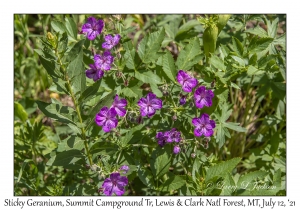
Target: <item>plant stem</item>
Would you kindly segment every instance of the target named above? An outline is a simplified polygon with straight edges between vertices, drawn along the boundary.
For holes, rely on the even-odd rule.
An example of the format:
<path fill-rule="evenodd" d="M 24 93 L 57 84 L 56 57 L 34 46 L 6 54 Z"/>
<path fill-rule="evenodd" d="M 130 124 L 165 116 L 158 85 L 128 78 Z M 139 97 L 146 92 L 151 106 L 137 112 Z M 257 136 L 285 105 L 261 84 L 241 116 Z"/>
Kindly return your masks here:
<path fill-rule="evenodd" d="M 60 66 L 63 71 L 64 75 L 65 78 L 64 78 L 67 83 L 67 89 L 70 94 L 71 97 L 74 104 L 77 115 L 80 123 L 82 124 L 83 122 L 77 101 L 72 90 L 70 82 L 65 68 L 62 63 L 60 56 L 59 56 L 57 48 L 55 50 L 55 55 L 57 56 L 58 60 Z M 89 153 L 88 142 L 86 136 L 86 132 L 84 127 L 82 127 L 81 129 L 82 135 L 82 139 L 83 137 L 86 153 L 86 154 L 88 158 L 89 162 L 92 167 L 93 163 L 90 152 Z"/>

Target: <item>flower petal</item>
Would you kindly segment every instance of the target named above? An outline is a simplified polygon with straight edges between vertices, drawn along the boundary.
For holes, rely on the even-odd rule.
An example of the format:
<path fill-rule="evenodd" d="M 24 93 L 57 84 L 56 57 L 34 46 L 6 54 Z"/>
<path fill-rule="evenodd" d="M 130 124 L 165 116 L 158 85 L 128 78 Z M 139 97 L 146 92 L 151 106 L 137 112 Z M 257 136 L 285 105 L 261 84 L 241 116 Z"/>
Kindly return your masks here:
<path fill-rule="evenodd" d="M 162 107 L 162 100 L 155 98 L 156 99 L 152 99 L 150 103 L 151 103 L 151 106 L 155 109 L 161 109 Z"/>

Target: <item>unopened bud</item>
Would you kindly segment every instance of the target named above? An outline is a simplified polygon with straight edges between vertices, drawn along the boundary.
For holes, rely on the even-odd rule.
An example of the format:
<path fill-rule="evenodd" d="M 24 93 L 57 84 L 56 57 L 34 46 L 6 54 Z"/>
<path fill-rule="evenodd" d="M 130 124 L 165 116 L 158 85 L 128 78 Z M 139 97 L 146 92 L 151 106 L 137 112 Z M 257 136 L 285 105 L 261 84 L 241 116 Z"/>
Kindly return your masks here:
<path fill-rule="evenodd" d="M 124 82 L 124 86 L 128 86 L 128 80 L 125 80 Z"/>
<path fill-rule="evenodd" d="M 194 154 L 193 152 L 191 155 L 192 158 L 195 158 L 196 156 L 195 152 Z"/>
<path fill-rule="evenodd" d="M 172 117 L 173 121 L 176 121 L 177 120 L 177 116 L 175 115 Z"/>

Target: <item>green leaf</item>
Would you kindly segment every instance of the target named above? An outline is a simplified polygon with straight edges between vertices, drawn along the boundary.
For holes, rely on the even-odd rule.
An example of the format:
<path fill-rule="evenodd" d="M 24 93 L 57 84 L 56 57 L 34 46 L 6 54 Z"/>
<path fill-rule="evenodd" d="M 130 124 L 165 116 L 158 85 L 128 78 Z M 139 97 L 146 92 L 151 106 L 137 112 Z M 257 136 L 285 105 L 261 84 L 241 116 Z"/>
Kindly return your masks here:
<path fill-rule="evenodd" d="M 232 171 L 237 165 L 241 160 L 241 158 L 233 158 L 233 159 L 219 163 L 218 164 L 213 166 L 208 169 L 206 173 L 206 177 L 205 180 L 208 181 L 213 178 L 216 177 L 224 177 L 228 172 L 231 173 Z"/>
<path fill-rule="evenodd" d="M 93 155 L 97 154 L 101 154 L 116 153 L 114 152 L 118 151 L 118 147 L 117 145 L 110 142 L 96 142 L 90 149 L 90 153 Z"/>
<path fill-rule="evenodd" d="M 129 132 L 127 132 L 125 136 L 121 137 L 121 143 L 124 148 L 130 141 L 134 135 L 135 132 L 140 131 L 141 128 L 145 126 L 142 124 L 137 126 L 136 126 L 132 128 L 131 129 Z"/>
<path fill-rule="evenodd" d="M 216 126 L 217 133 L 216 140 L 217 144 L 218 143 L 220 149 L 224 144 L 225 142 L 225 131 L 223 127 L 222 128 L 222 124 L 221 126 L 220 124 Z"/>
<path fill-rule="evenodd" d="M 177 69 L 188 70 L 195 64 L 199 62 L 201 60 L 202 56 L 200 55 L 201 51 L 200 41 L 198 37 L 191 39 L 189 44 L 185 46 L 185 48 L 181 51 L 180 52 L 176 62 Z"/>
<path fill-rule="evenodd" d="M 84 158 L 84 157 L 79 150 L 69 150 L 57 154 L 51 157 L 48 161 L 46 165 L 53 166 L 61 166 L 66 167 L 73 164 L 74 163 L 80 160 L 83 160 Z"/>
<path fill-rule="evenodd" d="M 257 68 L 251 65 L 249 65 L 247 72 L 248 75 L 250 76 L 255 75 L 259 75 L 265 73 L 265 71 L 257 69 Z"/>
<path fill-rule="evenodd" d="M 233 37 L 232 38 L 233 48 L 236 53 L 237 51 L 237 54 L 241 57 L 243 57 L 243 53 L 244 51 L 243 45 L 237 38 Z"/>
<path fill-rule="evenodd" d="M 160 84 L 162 83 L 160 78 L 155 74 L 151 71 L 149 71 L 141 73 L 136 71 L 135 73 L 135 77 L 139 80 L 145 83 L 154 84 Z"/>
<path fill-rule="evenodd" d="M 47 72 L 52 78 L 59 77 L 55 70 L 56 70 L 56 65 L 55 61 L 51 60 L 49 60 L 43 57 L 44 56 L 39 56 L 42 66 L 46 69 Z"/>
<path fill-rule="evenodd" d="M 54 30 L 55 31 L 62 34 L 67 30 L 65 26 L 62 22 L 54 20 L 51 21 L 51 26 Z"/>
<path fill-rule="evenodd" d="M 78 32 L 77 26 L 73 19 L 74 18 L 66 17 L 65 19 L 66 23 L 66 27 L 68 35 L 74 39 L 75 42 L 77 40 L 77 36 Z"/>
<path fill-rule="evenodd" d="M 164 149 L 158 148 L 155 150 L 154 150 L 151 156 L 150 166 L 152 171 L 152 173 L 155 179 L 157 179 L 162 176 L 169 171 L 169 168 L 171 164 L 171 160 L 168 154 Z"/>
<path fill-rule="evenodd" d="M 268 37 L 268 35 L 266 31 L 262 28 L 259 26 L 257 26 L 257 27 L 249 29 L 248 29 L 244 32 L 249 33 L 260 36 L 261 37 Z"/>
<path fill-rule="evenodd" d="M 163 70 L 170 79 L 175 83 L 176 83 L 176 79 L 175 81 L 176 76 L 176 72 L 174 60 L 172 55 L 168 50 L 165 55 L 164 53 L 162 60 L 163 58 Z"/>
<path fill-rule="evenodd" d="M 178 176 L 176 176 L 172 173 L 169 173 L 169 177 L 166 182 L 165 182 L 160 186 L 160 190 L 163 191 L 168 191 L 168 192 L 179 189 L 180 188 L 187 183 L 185 181 L 182 177 Z"/>
<path fill-rule="evenodd" d="M 67 68 L 67 72 L 70 80 L 71 80 L 71 84 L 75 94 L 79 92 L 83 92 L 85 90 L 86 86 L 86 79 L 85 70 L 83 62 L 83 55 L 82 46 L 85 40 L 86 39 L 82 40 L 81 40 L 77 43 L 73 47 L 68 55 L 68 59 L 72 59 Z"/>
<path fill-rule="evenodd" d="M 142 95 L 142 88 L 141 90 L 138 86 L 135 86 L 131 87 L 126 87 L 121 89 L 120 93 L 124 94 L 125 96 L 130 98 L 131 97 L 136 98 L 140 98 Z"/>
<path fill-rule="evenodd" d="M 124 48 L 126 51 L 124 55 L 124 57 L 126 61 L 126 67 L 130 69 L 134 69 L 136 68 L 135 65 L 135 54 L 136 52 L 133 46 L 132 41 L 128 41 L 123 44 Z"/>
<path fill-rule="evenodd" d="M 226 70 L 226 68 L 224 64 L 223 60 L 221 60 L 218 56 L 212 55 L 211 60 L 210 60 L 212 65 L 216 68 L 221 70 L 224 71 Z"/>
<path fill-rule="evenodd" d="M 159 90 L 157 85 L 153 83 L 150 83 L 150 86 L 153 93 L 158 97 L 163 97 L 163 95 L 161 91 Z"/>
<path fill-rule="evenodd" d="M 248 47 L 248 51 L 252 53 L 253 52 L 260 52 L 268 48 L 270 44 L 275 39 L 268 37 L 264 37 L 266 38 L 253 38 L 250 43 Z"/>
<path fill-rule="evenodd" d="M 91 86 L 87 87 L 81 95 L 79 99 L 78 98 L 79 103 L 84 101 L 87 100 L 95 95 L 98 91 L 100 87 L 101 82 L 103 80 L 98 81 L 94 83 Z"/>
<path fill-rule="evenodd" d="M 157 53 L 160 49 L 162 41 L 163 41 L 165 36 L 165 31 L 163 27 L 161 30 L 153 33 L 151 33 L 145 37 L 143 39 L 140 43 L 138 49 L 138 53 L 141 59 L 144 63 L 148 63 L 152 62 L 157 59 L 159 55 Z"/>
<path fill-rule="evenodd" d="M 266 20 L 267 24 L 267 30 L 269 37 L 276 38 L 277 32 L 277 30 L 279 19 L 278 17 L 271 22 L 270 20 Z"/>
<path fill-rule="evenodd" d="M 148 187 L 152 188 L 156 185 L 154 185 L 154 181 L 152 177 L 152 175 L 149 169 L 145 168 L 141 169 L 140 169 L 137 171 L 138 175 L 138 176 L 143 183 Z"/>
<path fill-rule="evenodd" d="M 235 192 L 236 188 L 236 183 L 234 181 L 232 176 L 230 172 L 227 172 L 225 176 L 224 174 L 224 179 L 222 183 L 226 187 L 222 187 L 222 191 L 220 195 L 227 196 L 231 195 Z"/>
<path fill-rule="evenodd" d="M 58 145 L 57 151 L 60 152 L 70 150 L 79 150 L 79 151 L 83 149 L 84 147 L 84 140 L 74 135 L 70 136 L 65 139 L 60 143 Z"/>
<path fill-rule="evenodd" d="M 234 130 L 238 132 L 247 132 L 247 129 L 239 126 L 239 123 L 225 122 L 224 121 L 223 125 L 228 128 Z"/>
<path fill-rule="evenodd" d="M 27 113 L 21 104 L 17 102 L 14 102 L 14 115 L 18 117 L 22 122 L 24 122 L 28 119 L 28 115 Z"/>
<path fill-rule="evenodd" d="M 46 103 L 42 101 L 36 101 L 37 104 L 39 109 L 48 117 L 49 117 L 63 123 L 71 123 L 75 125 L 76 125 L 72 120 L 72 116 L 74 112 L 74 111 L 72 108 L 58 104 L 50 103 Z"/>
<path fill-rule="evenodd" d="M 241 58 L 237 56 L 231 55 L 231 56 L 234 60 L 238 62 L 239 66 L 240 66 L 244 67 L 245 65 L 245 61 Z"/>
<path fill-rule="evenodd" d="M 188 31 L 196 26 L 200 25 L 200 22 L 197 20 L 191 20 L 187 22 L 180 27 L 177 32 L 176 37 L 177 37 L 183 33 Z"/>

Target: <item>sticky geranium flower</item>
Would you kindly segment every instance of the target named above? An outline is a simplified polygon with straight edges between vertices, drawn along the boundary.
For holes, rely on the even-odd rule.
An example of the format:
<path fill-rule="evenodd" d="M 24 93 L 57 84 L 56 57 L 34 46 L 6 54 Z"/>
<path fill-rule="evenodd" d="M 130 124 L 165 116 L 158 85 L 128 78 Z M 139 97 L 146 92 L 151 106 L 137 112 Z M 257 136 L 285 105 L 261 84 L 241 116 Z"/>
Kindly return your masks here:
<path fill-rule="evenodd" d="M 106 35 L 104 39 L 105 39 L 105 41 L 102 45 L 102 48 L 109 50 L 111 49 L 118 44 L 121 37 L 119 34 L 116 34 L 113 38 L 113 36 L 109 34 L 110 35 Z"/>
<path fill-rule="evenodd" d="M 201 86 L 195 91 L 194 96 L 195 103 L 197 108 L 203 108 L 205 106 L 209 107 L 212 106 L 212 98 L 214 97 L 214 93 L 210 90 L 205 90 L 207 89 L 203 86 Z"/>
<path fill-rule="evenodd" d="M 98 20 L 92 16 L 88 18 L 86 23 L 82 25 L 82 32 L 86 34 L 87 38 L 90 40 L 94 40 L 102 31 L 104 24 L 103 20 Z"/>
<path fill-rule="evenodd" d="M 177 80 L 182 87 L 183 91 L 188 92 L 192 92 L 192 89 L 197 86 L 198 82 L 196 79 L 191 76 L 186 72 L 182 70 L 179 70 L 177 76 Z"/>
<path fill-rule="evenodd" d="M 122 117 L 125 116 L 126 112 L 125 108 L 127 105 L 127 100 L 125 99 L 119 99 L 119 97 L 117 94 L 114 99 L 114 101 L 111 107 L 112 108 L 114 108 L 118 115 Z"/>
<path fill-rule="evenodd" d="M 102 185 L 104 195 L 110 196 L 114 193 L 118 196 L 120 196 L 124 194 L 125 193 L 125 189 L 124 187 L 128 184 L 128 180 L 127 177 L 123 176 L 120 176 L 120 173 L 115 173 L 117 172 L 110 174 L 110 177 L 105 179 Z"/>
<path fill-rule="evenodd" d="M 159 132 L 156 134 L 156 139 L 157 137 L 158 141 L 157 143 L 160 144 L 158 145 L 162 147 L 167 143 L 166 140 L 167 138 L 164 134 L 164 132 Z"/>
<path fill-rule="evenodd" d="M 110 70 L 111 66 L 112 62 L 113 64 L 114 58 L 109 51 L 105 51 L 102 55 L 97 54 L 94 56 L 95 64 L 97 67 L 98 68 L 104 70 Z"/>
<path fill-rule="evenodd" d="M 172 128 L 170 131 L 160 132 L 159 131 L 156 135 L 157 140 L 158 139 L 157 143 L 162 147 L 167 143 L 170 143 L 177 142 L 177 143 L 181 141 L 181 134 L 176 128 Z"/>
<path fill-rule="evenodd" d="M 129 170 L 129 166 L 125 165 L 124 165 L 120 167 L 119 170 L 123 171 L 123 174 L 126 174 L 128 171 Z"/>
<path fill-rule="evenodd" d="M 174 154 L 178 154 L 181 150 L 179 146 L 177 145 L 175 145 L 173 151 Z"/>
<path fill-rule="evenodd" d="M 100 111 L 96 116 L 95 119 L 95 121 L 98 126 L 102 126 L 102 128 L 104 132 L 108 132 L 112 129 L 118 126 L 118 121 L 116 117 L 117 113 L 115 109 L 113 108 L 109 109 L 109 108 L 105 106 Z"/>
<path fill-rule="evenodd" d="M 155 113 L 157 109 L 158 110 L 162 108 L 162 100 L 158 99 L 155 94 L 151 93 L 150 93 L 145 97 L 147 98 L 142 98 L 138 101 L 138 105 L 140 108 L 141 115 L 144 116 L 152 117 Z"/>
<path fill-rule="evenodd" d="M 207 137 L 209 137 L 213 135 L 215 126 L 215 121 L 210 119 L 208 114 L 204 113 L 198 118 L 194 118 L 192 119 L 192 123 L 196 128 L 194 130 L 194 135 L 198 137 L 202 136 L 203 135 Z"/>
<path fill-rule="evenodd" d="M 90 67 L 91 68 L 85 71 L 87 77 L 91 79 L 93 79 L 93 81 L 96 81 L 102 78 L 104 74 L 104 73 L 100 68 L 99 70 L 95 64 L 91 64 L 89 65 Z"/>
<path fill-rule="evenodd" d="M 178 132 L 176 128 L 172 128 L 170 131 L 166 131 L 165 134 L 167 138 L 167 140 L 166 140 L 168 143 L 177 142 L 177 143 L 180 142 L 181 138 L 181 135 L 179 131 Z"/>

